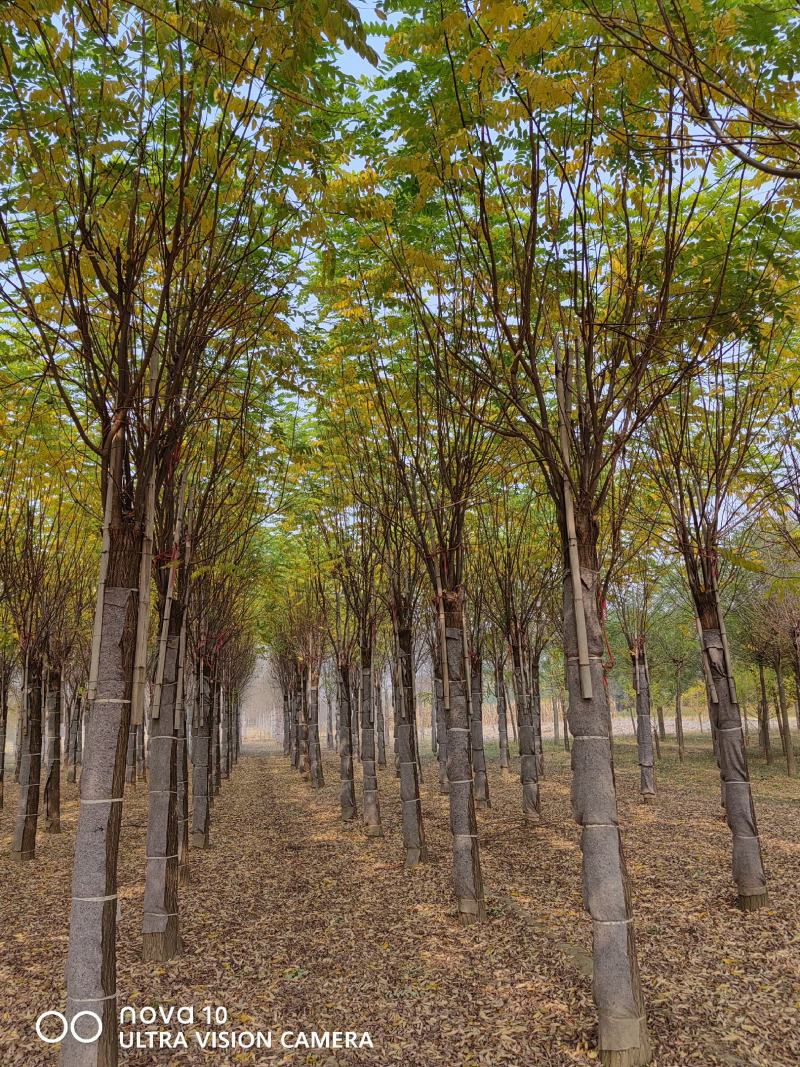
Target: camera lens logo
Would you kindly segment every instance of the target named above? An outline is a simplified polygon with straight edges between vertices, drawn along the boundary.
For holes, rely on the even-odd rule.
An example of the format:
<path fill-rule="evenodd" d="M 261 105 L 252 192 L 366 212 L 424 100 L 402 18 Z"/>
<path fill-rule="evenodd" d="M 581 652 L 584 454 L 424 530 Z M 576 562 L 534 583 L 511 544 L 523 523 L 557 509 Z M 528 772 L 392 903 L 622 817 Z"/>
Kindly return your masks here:
<path fill-rule="evenodd" d="M 35 1028 L 37 1035 L 41 1041 L 47 1044 L 58 1044 L 70 1033 L 75 1040 L 83 1044 L 90 1044 L 96 1042 L 103 1030 L 102 1018 L 95 1012 L 88 1010 L 78 1011 L 69 1022 L 62 1012 L 55 1010 L 49 1010 L 40 1014 L 36 1021 Z M 78 1022 L 85 1017 L 95 1022 L 97 1028 L 95 1033 L 88 1037 L 78 1032 Z M 42 1025 L 49 1017 L 59 1021 L 62 1031 L 55 1036 L 46 1034 Z"/>

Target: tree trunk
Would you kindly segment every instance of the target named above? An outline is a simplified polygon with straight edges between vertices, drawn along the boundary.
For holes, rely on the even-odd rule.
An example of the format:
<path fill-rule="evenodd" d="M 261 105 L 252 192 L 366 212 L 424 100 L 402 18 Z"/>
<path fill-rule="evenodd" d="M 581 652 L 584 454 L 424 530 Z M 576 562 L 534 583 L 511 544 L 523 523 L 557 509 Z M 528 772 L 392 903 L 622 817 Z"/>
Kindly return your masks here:
<path fill-rule="evenodd" d="M 211 747 L 211 708 L 213 687 L 206 662 L 201 661 L 198 676 L 198 685 L 195 700 L 195 717 L 193 726 L 192 791 L 192 830 L 191 847 L 205 849 L 210 846 L 210 801 L 209 790 L 210 778 L 209 763 Z"/>
<path fill-rule="evenodd" d="M 311 774 L 309 744 L 308 696 L 307 675 L 307 670 L 304 666 L 300 673 L 297 695 L 297 724 L 298 768 L 301 778 L 309 781 Z"/>
<path fill-rule="evenodd" d="M 220 779 L 229 780 L 231 775 L 232 755 L 232 747 L 231 743 L 232 737 L 231 693 L 221 686 L 220 691 L 220 725 L 221 729 L 220 756 Z"/>
<path fill-rule="evenodd" d="M 433 673 L 430 678 L 431 696 L 430 725 L 431 735 L 431 751 L 436 756 L 438 747 L 437 726 L 436 703 L 436 681 L 435 676 Z"/>
<path fill-rule="evenodd" d="M 352 738 L 350 681 L 350 666 L 346 663 L 339 663 L 340 686 L 339 693 L 339 713 L 341 725 L 340 738 L 340 803 L 343 822 L 354 821 L 358 815 L 355 795 Z"/>
<path fill-rule="evenodd" d="M 333 703 L 326 690 L 326 747 L 329 752 L 335 749 L 334 727 L 334 718 Z"/>
<path fill-rule="evenodd" d="M 108 531 L 109 548 L 99 625 L 99 650 L 95 693 L 88 719 L 80 787 L 80 801 L 76 837 L 66 981 L 67 993 L 65 1014 L 80 1036 L 92 1037 L 97 1029 L 91 1016 L 80 1015 L 78 1023 L 72 1022 L 80 1012 L 93 1011 L 102 1018 L 102 1032 L 97 1041 L 85 1045 L 68 1033 L 61 1047 L 61 1067 L 115 1067 L 118 1055 L 116 985 L 117 863 L 124 786 L 126 750 L 130 726 L 134 660 L 137 630 L 139 573 L 143 531 L 141 524 L 124 514 L 121 496 L 114 503 Z"/>
<path fill-rule="evenodd" d="M 527 671 L 530 714 L 533 727 L 533 743 L 536 760 L 537 782 L 544 778 L 544 763 L 541 706 L 540 665 L 541 650 L 529 647 L 527 654 Z"/>
<path fill-rule="evenodd" d="M 148 779 L 148 819 L 147 823 L 142 955 L 143 960 L 162 961 L 171 959 L 181 951 L 178 906 L 178 883 L 177 736 L 175 719 L 178 676 L 180 633 L 180 611 L 174 603 L 171 610 L 158 706 L 151 717 L 151 760 Z"/>
<path fill-rule="evenodd" d="M 374 687 L 374 705 L 376 736 L 377 766 L 386 767 L 386 746 L 385 723 L 383 700 L 382 684 L 380 676 Z"/>
<path fill-rule="evenodd" d="M 41 660 L 36 656 L 30 655 L 24 677 L 20 716 L 21 727 L 19 788 L 17 812 L 12 845 L 12 858 L 20 862 L 34 860 L 39 807 L 42 737 L 42 691 L 43 669 Z"/>
<path fill-rule="evenodd" d="M 465 673 L 462 597 L 458 591 L 446 591 L 442 594 L 444 602 L 445 647 L 441 652 L 447 674 L 443 678 L 447 744 L 447 771 L 449 787 L 450 821 L 453 844 L 453 868 L 459 920 L 463 924 L 484 920 L 485 908 L 474 799 L 471 751 L 471 733 L 465 681 Z"/>
<path fill-rule="evenodd" d="M 319 667 L 310 667 L 308 675 L 308 700 L 309 758 L 309 775 L 312 787 L 317 790 L 324 786 L 324 781 L 319 730 Z"/>
<path fill-rule="evenodd" d="M 497 703 L 497 711 L 501 774 L 505 776 L 510 775 L 509 743 L 508 734 L 508 724 L 506 694 L 503 673 L 503 658 L 498 658 L 494 663 L 495 677 L 495 687 Z"/>
<path fill-rule="evenodd" d="M 289 696 L 286 688 L 282 688 L 283 735 L 283 752 L 284 756 L 290 756 L 292 751 L 292 731 L 290 718 L 289 701 Z"/>
<path fill-rule="evenodd" d="M 535 747 L 534 726 L 525 681 L 521 642 L 516 632 L 511 639 L 512 665 L 514 684 L 520 759 L 520 779 L 522 787 L 522 808 L 524 817 L 528 822 L 539 823 L 541 815 L 538 768 Z"/>
<path fill-rule="evenodd" d="M 642 804 L 651 804 L 655 803 L 656 789 L 653 756 L 652 730 L 649 679 L 646 665 L 643 639 L 639 638 L 638 648 L 634 649 L 631 654 L 633 685 L 636 696 L 636 730 L 638 759 L 640 770 L 640 792 Z"/>
<path fill-rule="evenodd" d="M 125 780 L 126 784 L 136 785 L 136 773 L 137 761 L 136 754 L 137 734 L 136 727 L 129 729 L 126 748 L 126 757 Z"/>
<path fill-rule="evenodd" d="M 75 783 L 77 777 L 78 737 L 81 728 L 82 700 L 82 694 L 75 693 L 68 715 L 67 736 L 67 782 Z"/>
<path fill-rule="evenodd" d="M 416 714 L 415 674 L 413 655 L 413 634 L 410 626 L 399 625 L 397 629 L 398 671 L 400 682 L 396 706 L 397 742 L 399 763 L 402 830 L 405 849 L 405 868 L 410 869 L 418 863 L 428 860 L 421 805 L 419 770 L 415 724 Z"/>
<path fill-rule="evenodd" d="M 212 796 L 217 796 L 221 789 L 221 753 L 220 730 L 220 721 L 222 690 L 215 677 L 211 706 L 211 736 L 212 740 L 211 761 L 212 780 L 210 792 Z"/>
<path fill-rule="evenodd" d="M 597 599 L 597 567 L 584 561 L 595 556 L 595 548 L 584 533 L 584 543 L 579 545 L 580 568 L 574 584 L 569 557 L 563 586 L 565 655 L 569 698 L 569 726 L 573 736 L 572 770 L 572 812 L 581 829 L 584 903 L 593 923 L 593 994 L 598 1013 L 598 1042 L 602 1062 L 609 1067 L 649 1063 L 650 1054 L 644 1003 L 639 976 L 630 892 L 618 816 L 611 744 L 611 720 L 602 660 L 603 646 Z M 584 696 L 580 666 L 575 585 L 578 581 L 582 589 L 591 694 Z"/>
<path fill-rule="evenodd" d="M 4 670 L 0 682 L 3 688 L 0 688 L 0 810 L 3 810 L 4 802 L 5 753 L 8 717 L 8 701 L 10 678 Z"/>
<path fill-rule="evenodd" d="M 372 688 L 372 649 L 369 642 L 361 642 L 361 755 L 363 779 L 364 826 L 367 837 L 383 837 L 381 821 L 376 766 L 374 711 L 374 704 Z"/>
<path fill-rule="evenodd" d="M 447 737 L 446 720 L 444 704 L 444 691 L 441 670 L 441 663 L 436 663 L 435 692 L 436 722 L 438 778 L 440 793 L 444 795 L 449 794 L 449 784 L 447 774 Z"/>
<path fill-rule="evenodd" d="M 176 787 L 177 791 L 178 855 L 178 879 L 180 884 L 187 884 L 191 880 L 189 860 L 189 781 L 187 719 L 184 696 L 177 711 L 177 768 Z M 184 692 L 184 684 L 179 687 Z M 182 672 L 185 679 L 185 666 Z"/>
<path fill-rule="evenodd" d="M 663 705 L 659 704 L 658 703 L 657 708 L 658 736 L 661 741 L 667 741 L 667 737 L 663 709 Z"/>
<path fill-rule="evenodd" d="M 554 743 L 557 745 L 560 739 L 560 703 L 556 694 L 553 694 L 552 704 L 553 718 Z"/>
<path fill-rule="evenodd" d="M 785 692 L 782 666 L 779 661 L 775 669 L 778 698 L 778 709 L 783 728 L 782 732 L 784 744 L 784 750 L 787 766 L 787 776 L 796 777 L 796 761 L 790 727 L 787 702 Z"/>
<path fill-rule="evenodd" d="M 767 888 L 750 785 L 740 713 L 730 681 L 730 667 L 727 660 L 714 592 L 693 590 L 702 630 L 703 651 L 709 679 L 713 686 L 717 699 L 711 702 L 712 724 L 716 734 L 726 819 L 732 834 L 732 873 L 738 889 L 740 907 L 744 910 L 756 910 L 767 903 Z"/>
<path fill-rule="evenodd" d="M 761 752 L 768 764 L 772 764 L 772 757 L 769 726 L 769 710 L 767 697 L 763 663 L 759 662 L 758 666 L 759 670 L 760 694 L 759 717 L 759 735 Z"/>
<path fill-rule="evenodd" d="M 47 752 L 46 775 L 44 789 L 44 828 L 47 833 L 57 834 L 61 832 L 60 818 L 61 814 L 61 744 L 62 678 L 60 671 L 48 671 L 46 703 L 47 737 Z"/>
<path fill-rule="evenodd" d="M 475 805 L 478 809 L 491 808 L 485 755 L 483 731 L 482 690 L 482 658 L 479 651 L 470 655 L 470 694 L 469 705 Z"/>

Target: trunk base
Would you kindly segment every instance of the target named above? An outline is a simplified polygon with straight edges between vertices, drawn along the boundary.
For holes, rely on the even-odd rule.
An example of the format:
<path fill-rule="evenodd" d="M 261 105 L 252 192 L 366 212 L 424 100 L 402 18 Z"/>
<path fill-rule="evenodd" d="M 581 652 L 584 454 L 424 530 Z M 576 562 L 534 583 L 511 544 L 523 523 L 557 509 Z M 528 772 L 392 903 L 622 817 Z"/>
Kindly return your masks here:
<path fill-rule="evenodd" d="M 202 832 L 192 832 L 191 847 L 199 849 L 206 849 L 210 847 L 210 842 Z"/>
<path fill-rule="evenodd" d="M 179 866 L 178 877 L 179 884 L 188 884 L 192 882 L 191 869 L 188 864 Z"/>
<path fill-rule="evenodd" d="M 60 823 L 54 823 L 49 825 L 46 824 L 44 828 L 44 832 L 50 834 L 61 834 L 61 828 Z"/>
<path fill-rule="evenodd" d="M 641 794 L 641 803 L 644 805 L 651 806 L 656 803 L 656 794 Z"/>
<path fill-rule="evenodd" d="M 523 816 L 526 822 L 534 825 L 538 825 L 542 822 L 540 813 L 531 810 L 523 811 Z"/>
<path fill-rule="evenodd" d="M 511 776 L 511 771 L 509 767 L 500 767 L 500 775 L 503 779 Z"/>
<path fill-rule="evenodd" d="M 600 1050 L 599 1057 L 603 1067 L 644 1067 L 651 1062 L 650 1047 L 639 1047 L 622 1050 Z"/>
<path fill-rule="evenodd" d="M 177 926 L 167 931 L 144 933 L 142 945 L 142 961 L 162 962 L 167 961 L 181 954 L 183 950 L 183 944 Z"/>
<path fill-rule="evenodd" d="M 424 863 L 428 861 L 427 851 L 419 848 L 407 848 L 403 867 L 407 870 L 411 869 L 420 863 Z"/>
<path fill-rule="evenodd" d="M 342 811 L 342 823 L 348 823 L 353 822 L 357 816 L 357 810 L 351 810 L 349 811 Z"/>
<path fill-rule="evenodd" d="M 439 791 L 441 795 L 449 795 L 450 790 L 449 789 L 449 783 L 447 784 L 440 784 Z"/>
<path fill-rule="evenodd" d="M 487 810 L 491 808 L 491 801 L 481 798 L 475 798 L 475 806 L 477 810 Z"/>
<path fill-rule="evenodd" d="M 750 895 L 739 894 L 737 903 L 739 908 L 743 911 L 748 912 L 753 912 L 759 910 L 763 907 L 768 906 L 769 900 L 767 891 L 762 893 Z"/>
<path fill-rule="evenodd" d="M 11 859 L 16 862 L 24 862 L 33 861 L 35 858 L 35 852 L 23 852 L 11 851 Z"/>
<path fill-rule="evenodd" d="M 458 898 L 458 919 L 459 925 L 466 926 L 485 920 L 486 916 L 485 904 L 469 898 Z"/>
<path fill-rule="evenodd" d="M 382 838 L 384 834 L 381 826 L 368 825 L 364 827 L 367 838 Z"/>

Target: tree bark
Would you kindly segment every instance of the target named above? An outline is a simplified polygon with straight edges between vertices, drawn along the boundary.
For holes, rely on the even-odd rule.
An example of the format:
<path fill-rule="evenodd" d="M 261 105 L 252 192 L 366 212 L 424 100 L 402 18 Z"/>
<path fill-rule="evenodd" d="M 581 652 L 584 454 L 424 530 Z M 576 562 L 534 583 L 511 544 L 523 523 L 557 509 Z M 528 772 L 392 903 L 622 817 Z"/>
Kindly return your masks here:
<path fill-rule="evenodd" d="M 693 590 L 702 631 L 703 651 L 709 679 L 718 698 L 709 705 L 716 737 L 726 819 L 732 834 L 732 873 L 737 886 L 740 906 L 743 910 L 757 910 L 768 902 L 766 881 L 750 784 L 740 713 L 730 681 L 730 669 L 727 661 L 714 592 Z"/>
<path fill-rule="evenodd" d="M 340 662 L 339 667 L 340 686 L 339 691 L 339 712 L 341 725 L 340 740 L 340 803 L 343 822 L 352 822 L 358 815 L 355 794 L 352 737 L 350 684 L 350 664 Z"/>
<path fill-rule="evenodd" d="M 453 845 L 453 868 L 459 920 L 463 925 L 486 918 L 474 798 L 471 750 L 471 728 L 466 692 L 462 598 L 458 591 L 443 591 L 444 610 L 445 647 L 442 651 L 447 672 L 444 693 L 447 739 L 447 771 L 449 787 L 450 821 Z"/>
<path fill-rule="evenodd" d="M 784 750 L 787 766 L 787 776 L 796 777 L 796 763 L 792 736 L 791 731 L 781 662 L 776 665 L 775 671 L 777 684 L 778 702 L 778 708 L 783 730 Z"/>
<path fill-rule="evenodd" d="M 169 630 L 164 658 L 159 705 L 156 717 L 151 716 L 151 760 L 148 778 L 148 820 L 147 824 L 142 956 L 144 960 L 162 961 L 171 959 L 181 951 L 178 905 L 177 733 L 175 723 L 180 634 L 180 609 L 173 603 L 169 620 Z"/>
<path fill-rule="evenodd" d="M 631 660 L 634 691 L 636 695 L 636 730 L 638 759 L 640 770 L 640 792 L 642 804 L 654 804 L 656 796 L 656 788 L 653 755 L 652 729 L 649 680 L 646 665 L 643 640 L 639 638 L 639 644 L 631 651 Z"/>
<path fill-rule="evenodd" d="M 644 1001 L 640 983 L 628 877 L 619 825 L 611 743 L 611 720 L 602 660 L 603 646 L 597 599 L 597 574 L 594 562 L 595 547 L 584 530 L 583 541 L 578 541 L 580 564 L 577 580 L 581 582 L 592 695 L 584 696 L 580 668 L 575 594 L 569 556 L 563 586 L 565 656 L 569 697 L 568 721 L 573 738 L 572 767 L 572 806 L 575 819 L 581 827 L 584 903 L 593 923 L 593 992 L 599 1020 L 598 1042 L 602 1062 L 610 1067 L 648 1063 L 650 1055 Z"/>
<path fill-rule="evenodd" d="M 405 867 L 409 869 L 428 858 L 422 815 L 416 729 L 416 710 L 415 675 L 413 655 L 413 633 L 410 626 L 400 624 L 397 629 L 398 673 L 400 680 L 396 710 L 402 828 L 405 851 Z"/>
<path fill-rule="evenodd" d="M 126 748 L 126 757 L 125 780 L 126 784 L 136 785 L 136 775 L 137 759 L 136 755 L 137 735 L 136 727 L 129 729 Z"/>
<path fill-rule="evenodd" d="M 663 708 L 663 704 L 657 704 L 658 735 L 659 739 L 663 741 L 667 740 Z"/>
<path fill-rule="evenodd" d="M 501 774 L 505 776 L 510 774 L 508 726 L 506 693 L 503 672 L 503 660 L 499 657 L 494 663 L 495 679 L 495 687 L 497 703 L 497 711 Z"/>
<path fill-rule="evenodd" d="M 372 648 L 368 642 L 361 642 L 361 755 L 363 778 L 364 826 L 367 837 L 383 837 L 383 832 L 381 822 L 376 765 L 374 711 L 374 704 L 372 688 Z"/>
<path fill-rule="evenodd" d="M 382 684 L 380 678 L 375 686 L 375 717 L 377 748 L 377 762 L 378 766 L 386 767 L 386 745 L 385 722 Z"/>
<path fill-rule="evenodd" d="M 141 524 L 125 513 L 123 500 L 118 492 L 108 530 L 109 546 L 107 569 L 102 589 L 96 686 L 87 726 L 80 787 L 80 801 L 76 838 L 66 982 L 66 1017 L 71 1023 L 79 1012 L 93 1011 L 101 1017 L 103 1028 L 97 1041 L 85 1045 L 68 1033 L 61 1047 L 61 1067 L 115 1067 L 118 1056 L 116 986 L 117 865 L 125 771 L 125 760 L 130 724 L 138 609 L 139 573 L 143 530 Z M 97 1029 L 92 1018 L 82 1015 L 74 1026 L 80 1036 L 91 1037 Z"/>
<path fill-rule="evenodd" d="M 491 808 L 486 764 L 483 733 L 482 672 L 482 657 L 478 651 L 470 654 L 470 694 L 469 705 L 475 805 L 478 809 Z"/>
<path fill-rule="evenodd" d="M 0 810 L 3 810 L 4 801 L 5 749 L 6 745 L 8 714 L 8 702 L 10 678 L 5 669 L 0 680 L 1 685 L 0 692 Z"/>
<path fill-rule="evenodd" d="M 210 798 L 209 794 L 210 774 L 209 763 L 211 747 L 211 723 L 212 683 L 206 663 L 201 660 L 198 675 L 198 683 L 195 701 L 195 716 L 193 732 L 192 785 L 192 830 L 191 847 L 205 849 L 210 846 Z"/>
<path fill-rule="evenodd" d="M 12 847 L 12 858 L 21 862 L 35 859 L 36 832 L 38 822 L 42 740 L 42 694 L 43 666 L 38 656 L 30 655 L 25 670 L 20 718 L 21 729 L 20 750 L 21 754 L 20 765 L 18 803 Z"/>
<path fill-rule="evenodd" d="M 447 737 L 443 682 L 440 663 L 436 663 L 435 692 L 434 696 L 436 712 L 437 756 L 439 790 L 442 795 L 449 794 L 449 785 L 447 775 Z"/>
<path fill-rule="evenodd" d="M 46 833 L 57 834 L 61 832 L 61 744 L 62 678 L 60 671 L 52 670 L 48 672 L 46 702 L 47 736 L 47 754 L 46 775 L 44 789 L 44 828 Z"/>
<path fill-rule="evenodd" d="M 520 779 L 522 787 L 522 808 L 524 817 L 528 822 L 539 823 L 541 815 L 538 768 L 535 748 L 534 727 L 525 680 L 521 639 L 515 632 L 511 638 L 512 665 L 514 684 L 520 759 Z"/>
<path fill-rule="evenodd" d="M 760 691 L 759 714 L 759 738 L 761 753 L 769 765 L 772 761 L 772 756 L 770 740 L 769 723 L 769 710 L 767 698 L 763 663 L 759 662 L 758 666 L 759 672 Z"/>
<path fill-rule="evenodd" d="M 309 781 L 311 774 L 309 744 L 309 734 L 307 671 L 305 667 L 300 671 L 297 695 L 297 735 L 298 761 L 297 765 L 301 778 Z"/>
<path fill-rule="evenodd" d="M 319 730 L 319 668 L 313 667 L 308 670 L 308 717 L 309 739 L 309 775 L 312 787 L 317 790 L 324 786 L 324 780 Z"/>

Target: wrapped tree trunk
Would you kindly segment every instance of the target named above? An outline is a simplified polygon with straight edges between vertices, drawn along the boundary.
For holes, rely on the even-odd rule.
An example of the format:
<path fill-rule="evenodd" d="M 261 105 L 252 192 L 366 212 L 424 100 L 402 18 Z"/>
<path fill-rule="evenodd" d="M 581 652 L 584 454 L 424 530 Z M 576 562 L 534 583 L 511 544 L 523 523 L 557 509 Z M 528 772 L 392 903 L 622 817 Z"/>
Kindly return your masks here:
<path fill-rule="evenodd" d="M 529 646 L 527 659 L 529 683 L 528 687 L 531 717 L 533 728 L 533 741 L 536 764 L 537 780 L 541 780 L 544 776 L 544 765 L 541 704 L 540 668 L 540 660 L 541 652 L 539 648 L 533 649 Z"/>
<path fill-rule="evenodd" d="M 505 776 L 510 774 L 509 746 L 507 708 L 503 666 L 503 659 L 497 658 L 494 664 L 498 727 L 500 758 L 500 766 L 501 774 Z"/>
<path fill-rule="evenodd" d="M 350 688 L 351 698 L 351 717 L 352 745 L 355 756 L 361 759 L 361 688 L 360 669 L 354 666 L 353 669 L 353 676 Z"/>
<path fill-rule="evenodd" d="M 350 685 L 350 666 L 346 663 L 340 663 L 338 668 L 339 672 L 339 698 L 338 703 L 340 726 L 340 799 L 342 818 L 344 822 L 353 821 L 357 815 L 355 792 L 352 744 Z"/>
<path fill-rule="evenodd" d="M 511 640 L 512 661 L 520 758 L 520 779 L 522 787 L 522 806 L 524 818 L 529 822 L 538 823 L 541 817 L 538 766 L 535 749 L 534 726 L 525 684 L 521 641 L 515 633 Z"/>
<path fill-rule="evenodd" d="M 655 803 L 656 792 L 653 751 L 649 678 L 646 664 L 643 641 L 640 636 L 631 652 L 633 683 L 636 700 L 637 751 L 640 770 L 640 792 L 642 803 L 651 804 Z"/>
<path fill-rule="evenodd" d="M 211 706 L 211 737 L 212 741 L 211 760 L 211 771 L 212 775 L 211 796 L 217 796 L 221 788 L 221 754 L 220 731 L 220 720 L 222 693 L 222 688 L 215 678 Z"/>
<path fill-rule="evenodd" d="M 580 564 L 574 551 L 566 552 L 567 566 L 564 582 L 564 641 L 569 704 L 568 719 L 573 738 L 572 767 L 572 812 L 581 829 L 584 902 L 593 924 L 593 992 L 599 1020 L 598 1042 L 602 1061 L 608 1067 L 626 1067 L 649 1062 L 649 1042 L 638 967 L 628 879 L 618 819 L 611 744 L 611 721 L 602 661 L 602 634 L 597 601 L 597 576 L 594 544 L 585 533 L 583 543 L 577 542 Z M 579 566 L 578 574 L 572 575 L 570 566 Z M 582 592 L 582 600 L 578 600 L 576 588 Z"/>
<path fill-rule="evenodd" d="M 220 780 L 230 780 L 232 758 L 231 743 L 231 693 L 221 686 L 220 691 L 220 731 L 221 735 L 219 769 Z"/>
<path fill-rule="evenodd" d="M 293 680 L 290 684 L 288 692 L 289 720 L 290 754 L 290 763 L 293 768 L 298 769 L 300 755 L 299 744 L 298 721 L 298 709 L 296 685 Z"/>
<path fill-rule="evenodd" d="M 436 756 L 438 745 L 437 730 L 436 699 L 436 682 L 435 677 L 432 673 L 430 680 L 431 698 L 430 720 L 431 742 L 431 751 Z"/>
<path fill-rule="evenodd" d="M 558 744 L 560 737 L 560 710 L 558 697 L 554 694 L 552 698 L 553 727 L 554 735 L 554 742 Z"/>
<path fill-rule="evenodd" d="M 4 802 L 5 751 L 7 734 L 9 679 L 4 668 L 0 680 L 1 685 L 0 690 L 0 810 L 3 810 Z"/>
<path fill-rule="evenodd" d="M 79 1012 L 93 1011 L 101 1017 L 103 1029 L 96 1042 L 85 1045 L 68 1033 L 61 1047 L 61 1067 L 115 1067 L 117 1060 L 116 947 L 118 850 L 124 785 L 126 745 L 130 727 L 134 658 L 137 636 L 139 573 L 143 528 L 126 510 L 120 489 L 113 491 L 108 536 L 109 548 L 100 615 L 96 684 L 87 726 L 80 787 L 80 803 L 76 837 L 66 981 L 67 986 L 66 1015 L 71 1022 Z M 92 1037 L 97 1030 L 93 1019 L 83 1014 L 74 1025 L 79 1036 Z M 121 478 L 120 465 L 112 461 L 111 486 Z"/>
<path fill-rule="evenodd" d="M 470 721 L 475 805 L 480 809 L 491 807 L 486 764 L 483 733 L 482 670 L 482 658 L 478 650 L 470 653 Z"/>
<path fill-rule="evenodd" d="M 308 678 L 308 708 L 309 730 L 309 774 L 312 787 L 318 789 L 324 787 L 324 781 L 319 730 L 319 668 L 315 666 L 310 668 Z"/>
<path fill-rule="evenodd" d="M 740 906 L 743 910 L 756 910 L 768 903 L 767 887 L 750 784 L 741 720 L 731 674 L 715 591 L 693 590 L 701 626 L 704 657 L 717 699 L 710 706 L 718 744 L 718 754 L 726 817 L 732 836 L 732 873 L 737 886 Z"/>
<path fill-rule="evenodd" d="M 193 731 L 192 788 L 192 833 L 191 844 L 193 848 L 208 849 L 210 842 L 210 834 L 209 759 L 211 747 L 211 699 L 212 687 L 207 666 L 201 659 L 198 674 L 198 683 L 195 701 L 195 715 Z"/>
<path fill-rule="evenodd" d="M 395 708 L 397 747 L 399 761 L 401 810 L 403 839 L 406 852 L 405 865 L 407 869 L 427 859 L 427 853 L 421 804 L 416 732 L 415 728 L 416 710 L 415 677 L 413 654 L 413 634 L 410 626 L 398 625 L 396 638 L 398 653 L 398 672 L 401 683 Z"/>
<path fill-rule="evenodd" d="M 441 593 L 444 619 L 443 682 L 447 745 L 447 769 L 450 805 L 450 823 L 453 846 L 453 869 L 459 921 L 465 924 L 485 919 L 485 908 L 473 787 L 471 748 L 471 728 L 466 690 L 462 598 L 460 592 L 447 590 Z"/>
<path fill-rule="evenodd" d="M 44 828 L 47 833 L 58 834 L 61 830 L 60 820 L 61 808 L 60 786 L 61 782 L 61 734 L 62 680 L 61 671 L 52 670 L 48 672 L 46 699 L 47 743 L 47 752 L 46 775 L 44 789 Z"/>
<path fill-rule="evenodd" d="M 443 681 L 440 662 L 436 662 L 435 691 L 438 777 L 440 793 L 445 794 L 449 793 L 449 785 L 447 775 L 447 734 L 445 716 Z"/>
<path fill-rule="evenodd" d="M 326 747 L 329 752 L 335 749 L 334 723 L 334 716 L 333 701 L 326 690 Z"/>
<path fill-rule="evenodd" d="M 151 720 L 151 758 L 149 774 L 142 954 L 143 960 L 162 961 L 171 959 L 181 951 L 178 906 L 178 821 L 177 798 L 177 736 L 175 721 L 180 639 L 180 611 L 174 603 L 167 622 L 168 628 L 163 663 L 158 666 L 163 672 L 158 700 L 154 702 Z"/>
<path fill-rule="evenodd" d="M 378 766 L 386 767 L 386 745 L 385 720 L 383 702 L 383 693 L 381 680 L 380 677 L 375 687 L 375 714 L 377 749 L 377 760 Z"/>
<path fill-rule="evenodd" d="M 288 693 L 285 687 L 282 687 L 282 702 L 283 724 L 283 752 L 284 756 L 290 756 L 292 749 L 292 729 L 290 720 L 289 699 Z"/>
<path fill-rule="evenodd" d="M 304 780 L 308 780 L 311 774 L 310 765 L 309 739 L 307 670 L 304 666 L 300 672 L 297 693 L 297 705 L 298 717 L 297 722 L 298 768 L 300 775 Z"/>
<path fill-rule="evenodd" d="M 12 858 L 21 862 L 34 860 L 39 807 L 42 737 L 42 690 L 43 670 L 42 663 L 38 656 L 30 655 L 27 660 L 23 681 L 22 704 L 20 714 L 20 728 L 21 732 L 18 806 L 12 843 Z"/>
<path fill-rule="evenodd" d="M 177 772 L 176 779 L 177 805 L 178 877 L 179 883 L 184 884 L 190 882 L 189 849 L 189 779 L 187 721 L 184 698 L 180 700 L 176 710 L 177 724 Z M 183 686 L 179 684 L 179 691 L 183 691 Z"/>
<path fill-rule="evenodd" d="M 368 638 L 361 642 L 361 757 L 363 776 L 364 827 L 367 837 L 383 837 L 381 821 L 376 766 L 374 711 L 374 703 L 372 689 L 372 647 Z"/>

